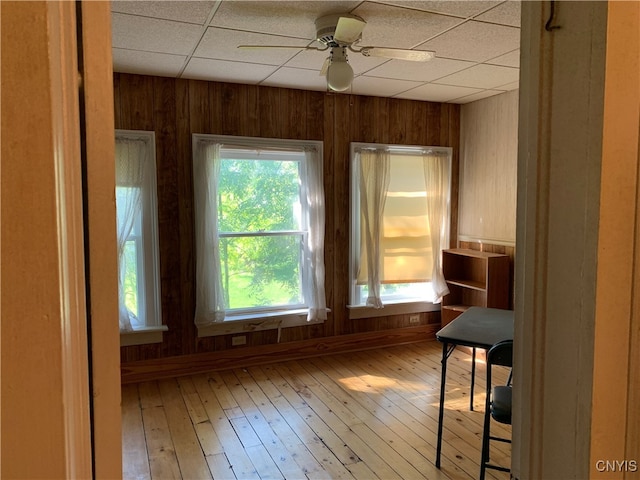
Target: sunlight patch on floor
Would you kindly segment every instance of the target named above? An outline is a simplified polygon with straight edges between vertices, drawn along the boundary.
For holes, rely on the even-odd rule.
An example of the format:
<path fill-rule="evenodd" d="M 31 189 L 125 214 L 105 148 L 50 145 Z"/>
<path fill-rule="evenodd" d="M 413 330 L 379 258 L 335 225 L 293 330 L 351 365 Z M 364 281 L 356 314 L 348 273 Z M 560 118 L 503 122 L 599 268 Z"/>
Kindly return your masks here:
<path fill-rule="evenodd" d="M 350 390 L 369 393 L 380 393 L 390 389 L 397 391 L 410 392 L 425 388 L 424 383 L 420 382 L 402 381 L 394 378 L 382 376 L 378 376 L 366 374 L 360 376 L 344 378 L 340 379 L 340 383 Z"/>

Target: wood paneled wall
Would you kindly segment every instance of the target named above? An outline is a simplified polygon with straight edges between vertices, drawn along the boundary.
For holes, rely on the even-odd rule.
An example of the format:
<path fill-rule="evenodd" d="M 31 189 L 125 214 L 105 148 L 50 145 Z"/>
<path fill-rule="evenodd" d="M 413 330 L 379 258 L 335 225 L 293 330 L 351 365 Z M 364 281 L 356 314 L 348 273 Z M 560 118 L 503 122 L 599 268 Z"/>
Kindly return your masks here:
<path fill-rule="evenodd" d="M 461 106 L 460 211 L 459 235 L 461 239 L 511 245 L 515 245 L 516 217 L 518 124 L 518 91 L 516 90 Z"/>
<path fill-rule="evenodd" d="M 162 344 L 121 347 L 121 359 L 123 363 L 231 349 L 230 336 L 198 338 L 193 320 L 195 308 L 194 281 L 194 225 L 192 171 L 192 133 L 199 133 L 278 138 L 321 140 L 324 145 L 324 184 L 327 207 L 325 256 L 327 305 L 332 310 L 325 324 L 283 329 L 279 343 L 296 342 L 366 332 L 409 327 L 408 315 L 356 320 L 348 320 L 349 186 L 349 142 L 372 142 L 453 147 L 452 240 L 457 238 L 457 209 L 459 164 L 460 109 L 458 105 L 234 84 L 123 74 L 115 73 L 114 78 L 115 128 L 155 131 L 156 140 L 161 289 L 163 323 L 169 327 Z M 251 348 L 277 343 L 276 330 L 247 334 L 247 354 Z M 421 324 L 439 323 L 439 313 L 422 313 Z"/>

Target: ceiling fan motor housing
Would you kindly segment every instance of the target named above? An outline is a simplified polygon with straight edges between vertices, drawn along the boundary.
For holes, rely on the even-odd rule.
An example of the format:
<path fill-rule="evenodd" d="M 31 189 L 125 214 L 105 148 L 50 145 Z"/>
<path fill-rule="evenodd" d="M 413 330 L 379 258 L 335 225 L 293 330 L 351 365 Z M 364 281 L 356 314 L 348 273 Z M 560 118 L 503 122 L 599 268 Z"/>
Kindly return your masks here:
<path fill-rule="evenodd" d="M 339 19 L 343 17 L 351 18 L 363 21 L 363 19 L 355 15 L 347 14 L 331 14 L 319 18 L 315 20 L 316 32 L 316 40 L 321 43 L 330 47 L 344 46 L 344 44 L 337 42 L 334 38 L 334 36 Z M 361 39 L 361 33 L 356 41 L 352 42 L 355 43 Z"/>

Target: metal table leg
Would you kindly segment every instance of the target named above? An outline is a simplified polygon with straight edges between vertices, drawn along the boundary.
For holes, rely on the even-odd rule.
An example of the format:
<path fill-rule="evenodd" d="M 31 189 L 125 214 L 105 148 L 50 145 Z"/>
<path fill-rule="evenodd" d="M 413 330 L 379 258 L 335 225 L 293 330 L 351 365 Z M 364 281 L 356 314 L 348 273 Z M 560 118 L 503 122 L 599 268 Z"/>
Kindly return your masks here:
<path fill-rule="evenodd" d="M 474 346 L 472 349 L 472 364 L 471 377 L 470 400 L 470 411 L 473 411 L 474 389 L 475 385 L 476 358 L 476 349 Z"/>
<path fill-rule="evenodd" d="M 446 377 L 446 367 L 448 358 L 456 347 L 455 345 L 450 345 L 444 341 L 443 346 L 441 377 L 440 402 L 439 408 L 438 427 L 436 457 L 435 465 L 439 470 L 441 462 L 442 439 L 443 429 L 444 408 Z"/>

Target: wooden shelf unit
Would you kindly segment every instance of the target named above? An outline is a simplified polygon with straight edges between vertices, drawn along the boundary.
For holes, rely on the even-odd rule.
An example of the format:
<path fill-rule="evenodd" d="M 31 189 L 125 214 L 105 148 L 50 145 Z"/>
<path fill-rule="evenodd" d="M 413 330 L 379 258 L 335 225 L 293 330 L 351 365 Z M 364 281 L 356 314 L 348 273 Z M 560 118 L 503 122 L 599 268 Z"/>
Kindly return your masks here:
<path fill-rule="evenodd" d="M 443 251 L 443 271 L 450 293 L 443 298 L 441 312 L 441 323 L 443 327 L 471 306 L 509 309 L 509 255 L 484 252 L 467 249 L 449 249 Z"/>

